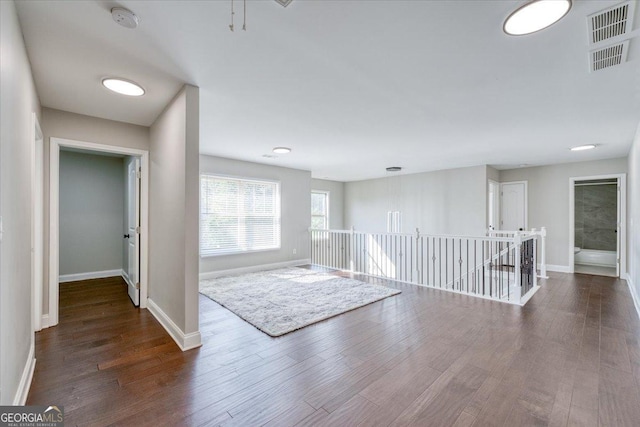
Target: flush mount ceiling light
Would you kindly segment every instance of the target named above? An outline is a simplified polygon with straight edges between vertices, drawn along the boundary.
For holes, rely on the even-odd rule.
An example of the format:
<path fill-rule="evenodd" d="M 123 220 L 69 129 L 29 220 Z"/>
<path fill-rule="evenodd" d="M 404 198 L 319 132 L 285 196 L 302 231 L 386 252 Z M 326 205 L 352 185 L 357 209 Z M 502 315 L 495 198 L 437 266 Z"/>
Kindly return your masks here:
<path fill-rule="evenodd" d="M 569 150 L 573 151 L 579 151 L 590 150 L 596 148 L 596 145 L 592 144 L 587 144 L 589 145 L 585 145 L 573 147 Z"/>
<path fill-rule="evenodd" d="M 392 167 L 388 167 L 387 166 L 386 171 L 391 172 L 398 172 L 402 170 L 402 168 L 398 166 L 394 166 Z"/>
<path fill-rule="evenodd" d="M 291 152 L 292 151 L 290 148 L 286 147 L 276 147 L 271 150 L 275 153 L 280 154 L 286 154 Z"/>
<path fill-rule="evenodd" d="M 145 90 L 141 86 L 134 82 L 121 79 L 117 78 L 106 78 L 102 80 L 103 86 L 110 90 L 123 95 L 130 96 L 141 96 L 145 94 Z"/>
<path fill-rule="evenodd" d="M 504 32 L 510 35 L 522 35 L 534 33 L 550 26 L 564 17 L 569 11 L 572 4 L 571 0 L 534 0 L 525 4 L 512 13 L 506 20 L 503 27 Z"/>

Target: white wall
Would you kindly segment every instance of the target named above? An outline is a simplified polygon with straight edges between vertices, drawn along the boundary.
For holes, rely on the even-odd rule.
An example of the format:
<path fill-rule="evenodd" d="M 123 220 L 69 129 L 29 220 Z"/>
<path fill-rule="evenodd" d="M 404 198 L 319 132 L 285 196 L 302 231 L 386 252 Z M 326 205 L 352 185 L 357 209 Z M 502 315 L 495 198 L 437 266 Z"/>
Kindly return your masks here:
<path fill-rule="evenodd" d="M 49 252 L 49 157 L 50 137 L 54 137 L 136 149 L 149 150 L 149 128 L 141 126 L 109 120 L 47 108 L 43 108 L 41 125 L 44 135 L 44 174 L 45 178 L 44 189 L 44 204 L 45 208 L 44 221 L 44 258 L 48 260 Z M 48 313 L 49 301 L 48 262 L 44 262 L 43 313 Z"/>
<path fill-rule="evenodd" d="M 547 227 L 547 249 L 546 262 L 552 266 L 569 267 L 569 246 L 574 247 L 569 238 L 569 198 L 570 178 L 575 177 L 627 173 L 627 160 L 623 158 L 614 159 L 523 168 L 500 171 L 500 182 L 519 181 L 528 180 L 528 224 L 529 228 Z"/>
<path fill-rule="evenodd" d="M 317 179 L 311 179 L 311 189 L 314 190 L 329 191 L 329 229 L 344 229 L 344 191 L 345 183 L 336 181 Z"/>
<path fill-rule="evenodd" d="M 639 126 L 628 157 L 628 178 L 627 182 L 628 206 L 627 228 L 628 262 L 628 280 L 635 295 L 636 303 L 636 308 L 640 308 L 640 203 L 640 124 Z"/>
<path fill-rule="evenodd" d="M 110 270 L 121 270 L 123 266 L 124 200 L 125 196 L 124 191 L 123 158 L 67 151 L 60 151 L 59 223 L 60 231 L 60 275 L 98 272 Z"/>
<path fill-rule="evenodd" d="M 150 166 L 149 273 L 149 292 L 150 308 L 157 306 L 176 326 L 183 337 L 193 333 L 198 346 L 200 342 L 198 330 L 198 273 L 199 163 L 199 109 L 198 88 L 186 85 L 169 104 L 150 128 Z"/>
<path fill-rule="evenodd" d="M 0 252 L 0 405 L 20 403 L 20 382 L 24 373 L 29 371 L 33 358 L 33 332 L 31 318 L 31 218 L 31 158 L 34 145 L 32 133 L 32 114 L 41 115 L 40 107 L 14 3 L 10 1 L 0 1 L 0 152 L 0 209 L 4 230 Z"/>
<path fill-rule="evenodd" d="M 348 228 L 353 226 L 358 230 L 372 232 L 386 232 L 387 210 L 398 210 L 402 211 L 403 233 L 414 233 L 417 226 L 422 234 L 484 235 L 486 231 L 486 211 L 487 167 L 479 166 L 389 177 L 378 179 L 345 183 L 345 204 L 344 225 Z"/>
<path fill-rule="evenodd" d="M 310 258 L 310 245 L 308 229 L 311 221 L 310 193 L 311 189 L 311 173 L 306 171 L 203 155 L 200 158 L 200 172 L 213 174 L 279 181 L 281 185 L 281 248 L 277 250 L 272 250 L 231 255 L 210 256 L 201 258 L 200 267 L 200 273 L 212 272 L 306 259 Z"/>

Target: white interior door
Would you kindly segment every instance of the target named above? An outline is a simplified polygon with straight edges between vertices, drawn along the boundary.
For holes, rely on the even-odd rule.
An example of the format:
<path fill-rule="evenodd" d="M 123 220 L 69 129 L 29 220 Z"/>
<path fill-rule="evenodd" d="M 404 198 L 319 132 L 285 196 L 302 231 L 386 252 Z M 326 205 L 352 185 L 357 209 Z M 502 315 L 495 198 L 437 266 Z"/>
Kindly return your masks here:
<path fill-rule="evenodd" d="M 527 189 L 526 182 L 511 182 L 507 183 L 501 183 L 501 209 L 500 218 L 501 230 L 514 231 L 520 231 L 527 230 Z"/>
<path fill-rule="evenodd" d="M 139 291 L 140 247 L 140 158 L 135 158 L 129 161 L 127 167 L 127 233 L 125 237 L 128 241 L 127 249 L 128 255 L 127 271 L 128 293 L 134 305 L 139 306 Z"/>
<path fill-rule="evenodd" d="M 492 230 L 500 229 L 499 218 L 500 206 L 499 187 L 499 183 L 489 180 L 489 188 L 488 201 L 487 201 L 489 209 L 488 216 L 488 228 Z"/>

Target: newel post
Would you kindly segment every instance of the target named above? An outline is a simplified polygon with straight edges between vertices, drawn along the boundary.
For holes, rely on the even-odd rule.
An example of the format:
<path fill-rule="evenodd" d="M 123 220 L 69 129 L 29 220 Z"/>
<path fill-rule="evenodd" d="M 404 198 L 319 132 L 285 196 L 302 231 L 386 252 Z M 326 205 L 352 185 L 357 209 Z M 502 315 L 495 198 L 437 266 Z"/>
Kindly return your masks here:
<path fill-rule="evenodd" d="M 514 270 L 515 276 L 515 296 L 517 300 L 518 304 L 520 304 L 522 300 L 522 284 L 521 282 L 522 278 L 521 266 L 522 243 L 522 237 L 520 232 L 516 232 L 514 236 L 515 256 Z"/>
<path fill-rule="evenodd" d="M 540 235 L 541 237 L 541 254 L 540 259 L 541 257 L 540 277 L 548 280 L 546 261 L 546 233 L 547 235 L 546 227 L 541 227 Z"/>

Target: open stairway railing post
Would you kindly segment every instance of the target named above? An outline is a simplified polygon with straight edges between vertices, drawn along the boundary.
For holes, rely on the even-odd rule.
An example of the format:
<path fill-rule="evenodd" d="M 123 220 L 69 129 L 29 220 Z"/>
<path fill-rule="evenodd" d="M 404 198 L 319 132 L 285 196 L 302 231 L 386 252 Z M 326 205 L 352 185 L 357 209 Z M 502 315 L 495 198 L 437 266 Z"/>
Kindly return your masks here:
<path fill-rule="evenodd" d="M 522 300 L 522 280 L 521 267 L 522 245 L 522 236 L 517 231 L 514 236 L 515 258 L 514 268 L 515 276 L 515 294 L 516 300 L 519 304 Z"/>

